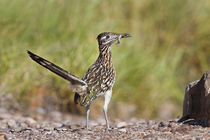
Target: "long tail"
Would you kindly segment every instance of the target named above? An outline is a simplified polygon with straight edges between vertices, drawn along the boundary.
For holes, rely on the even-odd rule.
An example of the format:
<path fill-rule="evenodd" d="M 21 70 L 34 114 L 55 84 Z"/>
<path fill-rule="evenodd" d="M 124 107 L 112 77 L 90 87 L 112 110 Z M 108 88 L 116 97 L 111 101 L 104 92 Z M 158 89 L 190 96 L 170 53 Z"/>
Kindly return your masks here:
<path fill-rule="evenodd" d="M 42 66 L 46 68 L 56 74 L 67 80 L 72 84 L 70 85 L 86 86 L 86 82 L 71 74 L 60 67 L 37 55 L 29 51 L 27 51 L 27 52 L 32 60 L 33 60 L 38 63 Z"/>

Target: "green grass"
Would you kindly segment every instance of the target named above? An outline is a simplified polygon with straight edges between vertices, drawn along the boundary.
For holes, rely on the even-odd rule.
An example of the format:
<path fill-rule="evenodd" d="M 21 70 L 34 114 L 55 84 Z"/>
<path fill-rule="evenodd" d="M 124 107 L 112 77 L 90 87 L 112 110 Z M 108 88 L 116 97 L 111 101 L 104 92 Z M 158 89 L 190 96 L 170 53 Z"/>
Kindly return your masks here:
<path fill-rule="evenodd" d="M 181 113 L 182 103 L 186 84 L 201 77 L 202 73 L 208 70 L 210 65 L 210 42 L 209 38 L 210 34 L 210 2 L 206 1 L 198 2 L 194 0 L 188 1 L 179 0 L 175 1 L 162 0 L 158 1 L 154 0 L 133 0 L 109 1 L 95 0 L 86 1 L 78 0 L 38 0 L 34 1 L 22 0 L 0 0 L 0 91 L 1 95 L 11 93 L 15 95 L 21 103 L 21 100 L 30 102 L 37 95 L 38 89 L 44 88 L 43 94 L 49 93 L 55 100 L 60 105 L 65 108 L 67 104 L 71 104 L 73 96 L 66 88 L 68 83 L 47 71 L 30 60 L 26 54 L 26 50 L 30 50 L 40 55 L 64 68 L 72 73 L 81 77 L 97 57 L 98 53 L 97 43 L 95 38 L 100 33 L 105 31 L 120 32 L 126 32 L 132 34 L 132 38 L 122 40 L 119 47 L 112 45 L 112 50 L 113 58 L 117 73 L 116 83 L 113 90 L 114 94 L 112 101 L 111 106 L 115 106 L 119 102 L 135 105 L 136 109 L 135 115 L 150 118 L 159 117 L 158 113 L 163 103 L 168 102 L 172 103 L 176 109 L 172 112 L 174 117 Z"/>

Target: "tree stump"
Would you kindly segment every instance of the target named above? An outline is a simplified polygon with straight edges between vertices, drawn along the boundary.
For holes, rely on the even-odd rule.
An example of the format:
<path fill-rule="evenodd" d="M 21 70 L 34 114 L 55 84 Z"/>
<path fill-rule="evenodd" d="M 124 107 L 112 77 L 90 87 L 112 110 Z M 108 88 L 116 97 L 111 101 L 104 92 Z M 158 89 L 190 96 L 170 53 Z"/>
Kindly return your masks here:
<path fill-rule="evenodd" d="M 204 73 L 200 80 L 199 80 L 192 82 L 186 86 L 184 102 L 183 107 L 183 114 L 181 118 L 178 122 L 183 122 L 190 119 L 195 119 L 193 120 L 202 122 L 202 125 L 205 126 L 209 127 L 210 125 L 210 71 Z"/>

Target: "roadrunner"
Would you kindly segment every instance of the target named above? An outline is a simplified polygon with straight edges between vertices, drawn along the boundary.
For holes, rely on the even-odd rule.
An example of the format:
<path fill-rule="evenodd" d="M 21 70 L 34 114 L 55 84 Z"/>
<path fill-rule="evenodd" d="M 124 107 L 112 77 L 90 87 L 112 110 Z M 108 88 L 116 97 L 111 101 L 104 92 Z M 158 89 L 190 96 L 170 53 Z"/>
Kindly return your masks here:
<path fill-rule="evenodd" d="M 132 35 L 125 33 L 117 33 L 105 32 L 98 35 L 97 39 L 99 47 L 99 55 L 97 59 L 94 64 L 90 66 L 90 67 L 85 74 L 82 79 L 79 78 L 73 75 L 52 63 L 41 57 L 29 51 L 28 52 L 28 53 L 32 60 L 36 61 L 36 62 L 58 75 L 62 77 L 70 82 L 70 86 L 75 93 L 74 100 L 74 101 L 77 105 L 79 102 L 81 106 L 85 106 L 86 108 L 86 127 L 88 130 L 88 123 L 90 110 L 90 106 L 93 101 L 99 97 L 104 96 L 105 100 L 104 103 L 104 107 L 103 109 L 106 122 L 106 129 L 109 129 L 109 125 L 108 121 L 107 112 L 108 105 L 110 101 L 112 94 L 112 88 L 114 84 L 115 80 L 115 76 L 116 76 L 114 67 L 112 61 L 111 50 L 110 46 L 116 41 L 117 41 L 117 46 L 120 42 L 120 39 L 129 37 Z"/>

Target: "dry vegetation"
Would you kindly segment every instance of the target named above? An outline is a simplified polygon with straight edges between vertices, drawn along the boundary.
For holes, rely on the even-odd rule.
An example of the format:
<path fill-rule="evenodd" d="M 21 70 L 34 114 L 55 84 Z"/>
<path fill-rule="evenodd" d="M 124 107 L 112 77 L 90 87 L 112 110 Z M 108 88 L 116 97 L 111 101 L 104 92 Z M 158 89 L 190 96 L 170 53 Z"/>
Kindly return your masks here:
<path fill-rule="evenodd" d="M 105 1 L 99 0 L 84 1 L 80 0 L 38 0 L 34 1 L 22 0 L 0 0 L 0 92 L 1 98 L 11 93 L 14 98 L 11 104 L 17 103 L 21 106 L 33 108 L 41 106 L 61 109 L 78 113 L 79 109 L 72 104 L 73 98 L 68 88 L 68 83 L 62 79 L 47 71 L 31 61 L 26 54 L 26 50 L 30 50 L 54 62 L 72 73 L 81 77 L 88 67 L 96 59 L 98 51 L 97 44 L 95 39 L 98 34 L 104 31 L 125 32 L 132 34 L 133 38 L 126 40 L 122 40 L 120 47 L 112 47 L 113 58 L 117 73 L 117 80 L 113 91 L 114 95 L 111 102 L 110 108 L 113 108 L 110 113 L 120 116 L 124 113 L 117 110 L 124 105 L 127 111 L 134 109 L 128 114 L 147 118 L 162 117 L 160 112 L 169 109 L 169 117 L 174 117 L 181 113 L 182 102 L 184 95 L 184 89 L 186 84 L 199 78 L 201 74 L 208 70 L 210 65 L 210 42 L 209 38 L 210 34 L 210 2 L 206 1 L 186 0 L 187 1 L 178 0 L 174 1 L 162 0 L 158 1 L 154 0 L 134 0 L 130 1 L 126 0 L 116 1 L 109 0 Z M 100 100 L 95 107 L 101 106 Z M 98 113 L 97 108 L 94 112 Z"/>

